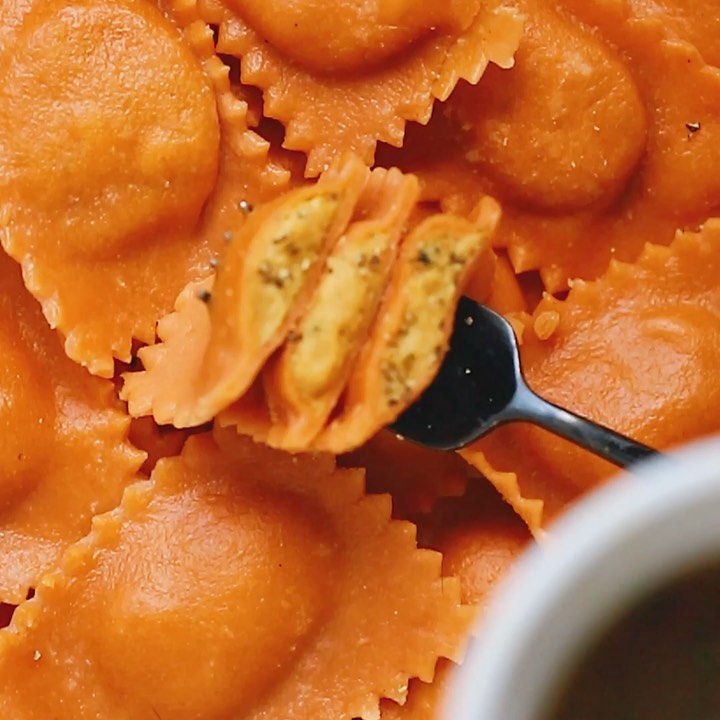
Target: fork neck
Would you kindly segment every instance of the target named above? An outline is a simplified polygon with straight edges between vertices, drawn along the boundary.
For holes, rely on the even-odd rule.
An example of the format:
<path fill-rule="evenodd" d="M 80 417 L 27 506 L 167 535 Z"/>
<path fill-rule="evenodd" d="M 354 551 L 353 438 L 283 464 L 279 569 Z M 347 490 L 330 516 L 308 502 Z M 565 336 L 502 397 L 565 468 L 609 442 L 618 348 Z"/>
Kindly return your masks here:
<path fill-rule="evenodd" d="M 641 443 L 635 441 L 600 424 L 559 407 L 537 395 L 524 382 L 519 384 L 511 402 L 503 412 L 498 424 L 515 421 L 529 422 L 539 426 L 584 448 L 620 467 L 626 467 L 635 463 L 662 454 L 657 451 Z"/>

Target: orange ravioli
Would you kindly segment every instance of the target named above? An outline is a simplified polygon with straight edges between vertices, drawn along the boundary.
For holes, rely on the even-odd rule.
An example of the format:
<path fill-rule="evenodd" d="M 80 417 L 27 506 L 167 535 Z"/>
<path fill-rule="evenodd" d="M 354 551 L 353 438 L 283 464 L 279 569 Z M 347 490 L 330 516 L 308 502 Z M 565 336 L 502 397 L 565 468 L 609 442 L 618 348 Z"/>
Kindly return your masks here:
<path fill-rule="evenodd" d="M 499 206 L 490 198 L 485 198 L 477 206 L 471 221 L 445 214 L 426 216 L 402 242 L 397 260 L 373 325 L 349 372 L 343 393 L 326 426 L 306 448 L 339 454 L 361 446 L 401 414 L 433 379 L 444 357 L 452 328 L 456 303 L 463 289 L 473 280 L 473 291 L 484 297 L 488 295 L 494 281 L 495 257 L 489 247 L 490 238 L 499 219 Z M 221 426 L 235 426 L 239 432 L 291 451 L 299 450 L 297 444 L 284 447 L 285 436 L 274 431 L 276 420 L 262 389 L 257 385 L 250 393 L 218 416 Z"/>
<path fill-rule="evenodd" d="M 4 81 L 0 94 L 2 224 L 0 232 L 4 247 L 23 264 L 25 279 L 32 292 L 44 301 L 44 310 L 51 324 L 68 333 L 67 352 L 106 377 L 112 374 L 112 351 L 128 360 L 132 333 L 148 340 L 155 318 L 149 318 L 143 331 L 131 326 L 121 338 L 102 338 L 102 357 L 94 357 L 98 347 L 86 352 L 87 332 L 72 332 L 97 309 L 107 309 L 108 294 L 132 280 L 122 276 L 123 265 L 114 258 L 132 258 L 151 236 L 176 233 L 195 223 L 212 188 L 217 169 L 218 126 L 212 90 L 196 60 L 158 10 L 147 3 L 129 0 L 112 4 L 91 0 L 42 3 L 27 17 L 14 42 L 1 59 Z M 111 301 L 116 324 L 128 313 L 124 304 Z M 184 107 L 187 95 L 198 98 L 191 108 Z M 97 271 L 105 263 L 111 264 L 111 273 Z M 110 319 L 106 311 L 95 321 L 105 323 Z"/>
<path fill-rule="evenodd" d="M 519 5 L 527 14 L 526 30 L 517 57 L 517 67 L 510 73 L 490 72 L 478 88 L 462 87 L 449 106 L 469 135 L 466 156 L 469 162 L 476 163 L 501 190 L 503 198 L 527 210 L 559 212 L 576 211 L 595 206 L 606 206 L 617 198 L 642 155 L 645 138 L 644 111 L 630 72 L 616 52 L 588 31 L 553 11 L 549 3 L 525 0 Z"/>
<path fill-rule="evenodd" d="M 701 48 L 678 39 L 660 15 L 641 19 L 630 13 L 624 21 L 619 21 L 616 13 L 599 14 L 595 1 L 588 4 L 564 0 L 566 4 L 582 18 L 584 12 L 589 12 L 602 32 L 621 49 L 640 93 L 644 100 L 649 123 L 647 147 L 638 175 L 637 199 L 626 209 L 651 212 L 659 216 L 695 225 L 706 218 L 720 202 L 720 184 L 717 179 L 717 168 L 720 158 L 716 147 L 720 120 L 720 70 L 705 62 Z"/>
<path fill-rule="evenodd" d="M 720 291 L 717 280 L 720 269 L 720 220 L 709 220 L 701 232 L 679 234 L 670 247 L 648 246 L 636 264 L 612 263 L 607 273 L 594 283 L 575 282 L 565 302 L 545 297 L 526 326 L 521 351 L 528 382 L 539 394 L 654 447 L 667 448 L 719 430 L 720 423 L 714 410 L 720 402 L 720 387 L 717 370 L 720 359 Z M 522 498 L 537 498 L 545 504 L 545 526 L 571 503 L 615 473 L 614 466 L 537 428 L 519 424 L 500 428 L 462 453 L 494 482 L 494 473 L 505 478 L 505 487 L 499 488 L 513 506 Z M 518 511 L 536 531 L 541 519 L 518 506 Z"/>
<path fill-rule="evenodd" d="M 129 488 L 119 509 L 95 519 L 91 535 L 67 551 L 61 568 L 43 579 L 34 598 L 17 609 L 11 627 L 0 632 L 0 706 L 5 717 L 34 718 L 43 713 L 61 720 L 105 717 L 154 720 L 158 717 L 232 719 L 377 717 L 380 696 L 403 701 L 409 676 L 431 680 L 437 656 L 457 658 L 472 612 L 460 604 L 458 582 L 440 575 L 441 556 L 433 551 L 416 549 L 412 524 L 391 520 L 388 497 L 363 495 L 362 471 L 335 470 L 330 457 L 288 456 L 251 443 L 232 432 L 189 438 L 181 457 L 160 460 L 150 481 Z M 387 643 L 391 637 L 403 637 L 403 643 Z"/>
<path fill-rule="evenodd" d="M 354 156 L 348 156 L 311 186 L 296 189 L 255 211 L 219 261 L 218 278 L 189 285 L 177 299 L 176 312 L 162 319 L 158 326 L 161 343 L 138 351 L 146 371 L 126 374 L 122 395 L 134 417 L 152 413 L 158 423 L 184 427 L 202 424 L 217 416 L 221 426 L 233 425 L 242 433 L 273 446 L 294 451 L 313 449 L 341 453 L 361 445 L 402 412 L 432 379 L 446 350 L 458 297 L 472 276 L 474 292 L 488 295 L 494 279 L 495 257 L 488 245 L 499 218 L 499 206 L 488 197 L 480 202 L 471 221 L 448 215 L 428 216 L 401 242 L 417 198 L 416 180 L 395 170 L 369 170 Z M 356 260 L 364 264 L 353 277 Z M 422 309 L 429 298 L 431 310 Z M 263 381 L 257 376 L 265 365 Z M 339 400 L 339 412 L 331 415 Z"/>
<path fill-rule="evenodd" d="M 592 278 L 603 272 L 611 258 L 635 260 L 645 242 L 670 243 L 677 227 L 693 227 L 720 205 L 718 120 L 720 116 L 720 71 L 705 64 L 695 48 L 679 40 L 656 19 L 635 19 L 625 4 L 566 1 L 562 3 L 588 25 L 554 11 L 544 3 L 527 1 L 520 6 L 527 14 L 527 32 L 518 50 L 515 69 L 505 74 L 491 67 L 476 87 L 460 86 L 427 131 L 419 127 L 407 150 L 383 152 L 382 161 L 419 174 L 426 200 L 441 200 L 445 209 L 466 210 L 482 191 L 497 197 L 503 205 L 503 217 L 495 241 L 506 248 L 517 272 L 539 269 L 549 292 L 564 290 L 572 277 Z"/>
<path fill-rule="evenodd" d="M 0 237 L 5 250 L 22 263 L 26 285 L 42 303 L 47 320 L 66 336 L 66 353 L 98 375 L 112 377 L 113 359 L 130 360 L 132 338 L 152 343 L 158 316 L 167 311 L 180 289 L 192 278 L 209 274 L 207 266 L 225 231 L 243 220 L 237 204 L 251 186 L 259 199 L 287 181 L 287 171 L 269 165 L 266 142 L 243 126 L 246 105 L 230 93 L 226 69 L 214 53 L 211 31 L 187 10 L 182 33 L 151 3 L 140 0 L 53 0 L 35 5 L 0 56 L 3 82 L 0 94 Z"/>
<path fill-rule="evenodd" d="M 232 246 L 223 256 L 213 290 L 209 313 L 211 329 L 198 386 L 198 405 L 188 420 L 178 417 L 182 424 L 196 424 L 198 418 L 209 419 L 248 389 L 269 357 L 281 344 L 304 312 L 320 276 L 325 259 L 348 224 L 370 175 L 369 170 L 354 157 L 348 157 L 326 172 L 319 183 L 295 190 L 262 207 L 252 215 L 241 235 L 232 241 Z"/>
<path fill-rule="evenodd" d="M 671 243 L 676 228 L 693 225 L 705 218 L 720 201 L 718 134 L 720 114 L 720 72 L 705 65 L 693 47 L 664 37 L 664 29 L 656 23 L 628 20 L 605 37 L 620 46 L 633 82 L 627 85 L 627 99 L 635 91 L 642 100 L 643 109 L 626 102 L 627 116 L 608 124 L 609 115 L 600 122 L 594 114 L 570 107 L 570 124 L 579 115 L 587 117 L 596 138 L 578 142 L 577 151 L 564 155 L 565 161 L 579 168 L 586 164 L 585 147 L 607 148 L 596 157 L 608 170 L 617 162 L 616 171 L 607 177 L 614 194 L 568 212 L 561 204 L 549 207 L 547 213 L 529 212 L 524 204 L 506 205 L 503 223 L 496 239 L 505 244 L 517 272 L 538 268 L 549 291 L 563 290 L 572 277 L 594 278 L 604 271 L 611 258 L 633 261 L 647 242 Z M 687 128 L 697 121 L 702 123 L 704 135 L 694 134 Z M 622 105 L 621 97 L 611 106 L 616 114 Z M 627 160 L 619 163 L 619 152 L 624 149 Z M 565 131 L 568 142 L 573 134 Z"/>
<path fill-rule="evenodd" d="M 59 340 L 48 328 L 39 306 L 23 287 L 19 267 L 4 254 L 0 254 L 0 318 L 0 342 L 3 357 L 0 399 L 0 467 L 0 601 L 15 604 L 24 599 L 43 573 L 53 566 L 64 549 L 88 532 L 93 514 L 116 507 L 125 486 L 132 481 L 145 456 L 126 442 L 129 421 L 113 398 L 113 388 L 110 382 L 90 377 L 84 370 L 65 357 Z"/>
<path fill-rule="evenodd" d="M 509 68 L 523 28 L 519 14 L 500 3 L 485 4 L 474 0 L 460 0 L 450 3 L 397 2 L 385 7 L 375 0 L 330 2 L 265 2 L 261 0 L 199 0 L 204 20 L 219 26 L 218 51 L 241 59 L 242 82 L 263 89 L 265 114 L 282 122 L 286 131 L 284 147 L 308 154 L 307 176 L 315 176 L 342 153 L 351 149 L 371 165 L 377 140 L 401 145 L 406 120 L 427 122 L 435 99 L 446 100 L 460 78 L 476 83 L 489 63 Z"/>
<path fill-rule="evenodd" d="M 399 257 L 370 337 L 351 373 L 338 415 L 315 441 L 313 448 L 338 454 L 360 446 L 386 425 L 394 421 L 422 392 L 434 378 L 447 350 L 454 320 L 454 309 L 470 276 L 483 263 L 494 265 L 495 257 L 488 246 L 500 217 L 500 207 L 490 198 L 485 198 L 478 206 L 472 222 L 448 215 L 430 216 L 417 225 L 401 245 Z"/>
<path fill-rule="evenodd" d="M 549 4 L 538 0 L 520 0 L 518 8 L 527 15 L 525 31 L 512 72 L 505 73 L 491 67 L 477 87 L 461 85 L 444 108 L 447 119 L 437 118 L 432 133 L 438 144 L 425 145 L 426 160 L 433 164 L 428 179 L 443 200 L 458 193 L 476 192 L 474 181 L 462 187 L 464 175 L 480 175 L 486 191 L 492 187 L 510 206 L 520 204 L 524 208 L 561 212 L 612 201 L 622 188 L 623 182 L 641 155 L 644 139 L 643 109 L 629 73 L 616 53 L 587 31 L 555 12 Z M 623 128 L 622 137 L 614 137 L 616 128 Z M 446 149 L 448 143 L 452 151 L 449 158 Z"/>
<path fill-rule="evenodd" d="M 379 169 L 373 172 L 355 215 L 359 218 L 341 237 L 328 257 L 308 307 L 294 327 L 278 357 L 265 369 L 264 387 L 273 423 L 268 436 L 269 444 L 289 450 L 307 448 L 325 425 L 350 376 L 355 359 L 364 345 L 378 309 L 396 258 L 398 245 L 418 198 L 417 179 L 411 175 L 403 175 L 397 168 L 386 171 Z"/>
<path fill-rule="evenodd" d="M 175 312 L 158 323 L 159 344 L 141 349 L 138 354 L 146 369 L 143 373 L 127 373 L 121 396 L 129 402 L 130 413 L 135 416 L 152 413 L 158 423 L 182 427 L 202 424 L 247 392 L 266 361 L 282 342 L 302 311 L 319 276 L 323 260 L 347 225 L 370 174 L 369 170 L 354 157 L 348 157 L 337 168 L 329 171 L 314 185 L 293 190 L 253 212 L 241 231 L 233 235 L 220 261 L 217 278 L 190 284 L 178 297 Z"/>

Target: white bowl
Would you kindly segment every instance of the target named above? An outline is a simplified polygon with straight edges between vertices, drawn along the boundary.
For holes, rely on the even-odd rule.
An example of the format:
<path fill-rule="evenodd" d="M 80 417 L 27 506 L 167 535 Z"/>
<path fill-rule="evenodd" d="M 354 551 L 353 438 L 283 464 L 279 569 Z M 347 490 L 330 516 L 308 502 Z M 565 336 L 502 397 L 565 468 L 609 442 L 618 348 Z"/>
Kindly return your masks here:
<path fill-rule="evenodd" d="M 590 495 L 553 526 L 547 542 L 528 551 L 518 562 L 481 621 L 481 627 L 462 667 L 458 670 L 446 702 L 447 720 L 539 720 L 569 669 L 583 656 L 588 642 L 638 598 L 682 574 L 720 558 L 720 438 L 692 445 L 664 460 L 652 460 Z"/>

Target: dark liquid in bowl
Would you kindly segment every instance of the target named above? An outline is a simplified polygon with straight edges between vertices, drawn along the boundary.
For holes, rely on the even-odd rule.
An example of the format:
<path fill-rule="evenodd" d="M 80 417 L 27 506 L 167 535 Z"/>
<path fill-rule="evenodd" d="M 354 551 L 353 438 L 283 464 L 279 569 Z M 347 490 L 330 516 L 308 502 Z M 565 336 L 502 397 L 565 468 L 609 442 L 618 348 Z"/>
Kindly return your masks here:
<path fill-rule="evenodd" d="M 576 666 L 553 704 L 553 711 L 544 715 L 545 720 L 720 720 L 720 565 L 715 565 L 680 579 L 643 600 L 607 631 Z"/>

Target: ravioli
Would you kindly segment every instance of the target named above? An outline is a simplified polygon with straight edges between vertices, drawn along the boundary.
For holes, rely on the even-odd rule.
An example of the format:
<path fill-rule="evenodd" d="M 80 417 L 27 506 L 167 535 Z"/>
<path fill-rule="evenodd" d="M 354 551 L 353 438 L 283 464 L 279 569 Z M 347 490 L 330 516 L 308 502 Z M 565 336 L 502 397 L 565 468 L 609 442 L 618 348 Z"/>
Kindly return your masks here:
<path fill-rule="evenodd" d="M 220 258 L 217 278 L 188 286 L 177 299 L 176 310 L 158 325 L 161 342 L 138 351 L 145 371 L 127 373 L 121 394 L 134 418 L 152 414 L 158 423 L 186 427 L 198 426 L 213 419 L 274 447 L 297 452 L 312 449 L 339 454 L 360 446 L 407 408 L 433 378 L 447 350 L 455 307 L 464 288 L 475 278 L 474 292 L 489 295 L 496 260 L 488 245 L 499 219 L 499 207 L 488 197 L 480 202 L 471 220 L 444 214 L 430 214 L 407 233 L 417 199 L 416 178 L 380 168 L 370 172 L 357 157 L 349 154 L 312 185 L 298 188 L 257 209 Z"/>
<path fill-rule="evenodd" d="M 375 0 L 359 2 L 263 2 L 259 0 L 199 0 L 203 19 L 219 27 L 218 51 L 240 59 L 242 82 L 262 89 L 266 116 L 279 120 L 285 128 L 284 147 L 307 153 L 306 175 L 314 177 L 346 151 L 353 151 L 371 165 L 377 140 L 402 145 L 404 125 L 409 120 L 427 122 L 435 99 L 446 100 L 460 79 L 476 83 L 490 63 L 510 68 L 522 29 L 522 18 L 506 4 L 462 0 L 451 3 L 403 2 L 386 5 Z"/>
<path fill-rule="evenodd" d="M 693 34 L 674 31 L 661 12 L 635 12 L 625 3 L 576 2 L 550 3 L 526 0 L 517 5 L 527 15 L 526 31 L 516 55 L 516 66 L 508 74 L 491 67 L 476 87 L 460 86 L 426 128 L 414 128 L 412 141 L 399 151 L 384 147 L 379 161 L 419 175 L 424 199 L 439 201 L 445 210 L 467 213 L 482 193 L 495 196 L 503 206 L 503 218 L 494 242 L 506 249 L 517 274 L 538 269 L 549 293 L 563 292 L 573 278 L 594 279 L 603 272 L 612 258 L 634 262 L 647 242 L 670 244 L 677 229 L 693 228 L 704 221 L 720 203 L 717 142 L 720 70 L 708 64 L 701 51 L 687 41 Z"/>
<path fill-rule="evenodd" d="M 564 302 L 546 296 L 526 323 L 521 352 L 528 384 L 540 395 L 658 449 L 670 448 L 719 429 L 713 409 L 720 400 L 716 369 L 720 356 L 720 294 L 716 282 L 720 259 L 720 221 L 710 219 L 699 232 L 680 233 L 669 247 L 649 245 L 635 264 L 613 262 L 605 275 L 593 282 L 576 282 Z M 502 493 L 535 530 L 548 526 L 566 507 L 614 475 L 616 467 L 538 428 L 518 424 L 500 428 L 461 453 L 498 485 Z M 544 503 L 544 514 L 541 520 L 535 504 L 523 505 L 524 498 Z"/>
<path fill-rule="evenodd" d="M 10 628 L 0 631 L 0 707 L 8 718 L 35 718 L 40 710 L 61 718 L 199 718 L 352 717 L 377 718 L 380 696 L 404 700 L 409 676 L 432 680 L 437 657 L 458 658 L 473 611 L 461 603 L 459 582 L 441 575 L 441 555 L 416 548 L 413 525 L 391 519 L 388 497 L 364 495 L 362 470 L 335 470 L 332 458 L 282 455 L 228 432 L 189 438 L 180 457 L 159 460 L 150 480 L 129 487 L 118 510 L 95 518 L 91 534 L 68 551 L 61 566 L 38 586 L 35 597 L 16 610 Z M 388 638 L 403 636 L 403 643 L 388 643 Z"/>
<path fill-rule="evenodd" d="M 208 263 L 222 243 L 223 234 L 243 219 L 237 202 L 262 198 L 288 182 L 288 172 L 267 160 L 268 144 L 244 125 L 246 105 L 230 92 L 226 68 L 214 54 L 211 30 L 189 15 L 183 28 L 176 27 L 151 3 L 140 0 L 54 0 L 33 6 L 0 54 L 4 82 L 0 91 L 0 239 L 6 251 L 22 264 L 25 284 L 42 303 L 48 322 L 65 336 L 66 353 L 95 374 L 112 378 L 115 358 L 129 362 L 133 339 L 146 343 L 154 341 L 156 323 L 188 281 L 211 274 Z"/>

